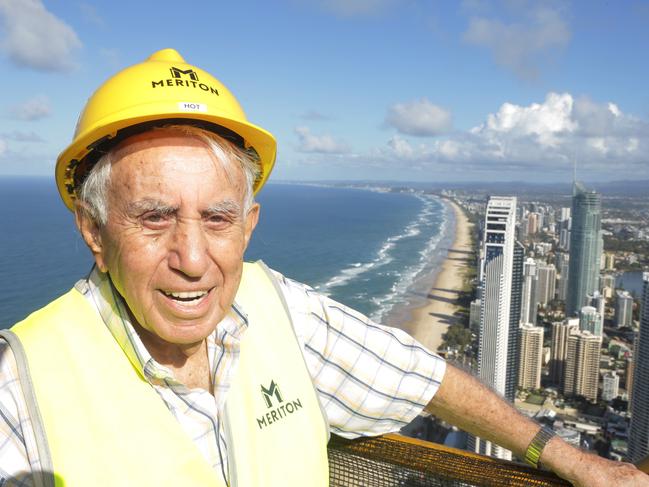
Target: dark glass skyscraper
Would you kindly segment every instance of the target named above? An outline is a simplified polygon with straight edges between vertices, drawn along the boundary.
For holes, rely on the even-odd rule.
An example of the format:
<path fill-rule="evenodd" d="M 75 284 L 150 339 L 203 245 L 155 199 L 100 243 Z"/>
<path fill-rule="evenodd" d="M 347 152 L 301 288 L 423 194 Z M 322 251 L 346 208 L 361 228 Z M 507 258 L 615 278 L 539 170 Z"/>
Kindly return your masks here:
<path fill-rule="evenodd" d="M 588 191 L 579 183 L 575 182 L 573 190 L 572 207 L 572 225 L 570 237 L 570 253 L 566 310 L 566 317 L 575 316 L 583 306 L 589 304 L 588 296 L 598 291 L 601 245 L 601 199 L 600 195 L 594 191 Z"/>
<path fill-rule="evenodd" d="M 518 382 L 518 376 L 520 356 L 519 337 L 523 275 L 523 267 L 525 252 L 525 248 L 520 242 L 516 241 L 513 248 L 511 296 L 509 320 L 509 333 L 507 357 L 507 370 L 504 397 L 510 402 L 514 403 L 516 389 Z"/>
<path fill-rule="evenodd" d="M 640 461 L 649 454 L 649 273 L 644 273 L 643 277 L 644 281 L 643 293 L 641 303 L 641 309 L 639 337 L 636 350 L 632 393 L 630 408 L 631 414 L 630 435 L 628 445 L 629 459 L 634 462 Z"/>

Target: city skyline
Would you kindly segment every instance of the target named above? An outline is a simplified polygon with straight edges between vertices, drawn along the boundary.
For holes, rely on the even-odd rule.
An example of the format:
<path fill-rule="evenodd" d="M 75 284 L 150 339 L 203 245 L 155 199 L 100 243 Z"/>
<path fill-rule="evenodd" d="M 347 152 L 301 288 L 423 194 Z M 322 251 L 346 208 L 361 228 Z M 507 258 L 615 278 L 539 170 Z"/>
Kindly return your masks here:
<path fill-rule="evenodd" d="M 634 351 L 629 339 L 637 330 L 637 284 L 618 279 L 625 271 L 646 268 L 646 218 L 642 209 L 647 203 L 646 198 L 610 198 L 604 206 L 600 194 L 575 183 L 572 205 L 567 197 L 524 197 L 522 202 L 513 196 L 494 196 L 486 190 L 479 196 L 467 189 L 447 192 L 462 203 L 474 216 L 477 226 L 479 260 L 475 294 L 468 310 L 471 329 L 477 331 L 471 354 L 477 354 L 475 365 L 480 376 L 485 380 L 481 370 L 495 365 L 501 356 L 515 357 L 517 383 L 513 394 L 517 408 L 552 426 L 557 433 L 576 436 L 572 439 L 587 449 L 597 449 L 598 453 L 618 460 L 627 458 L 631 398 L 642 386 L 634 387 L 634 361 L 642 361 L 639 342 Z M 508 225 L 504 224 L 507 212 L 497 206 L 517 201 L 514 222 L 517 239 L 511 261 L 510 313 L 518 305 L 516 355 L 510 354 L 511 337 L 506 345 L 500 344 L 500 354 L 484 346 L 493 340 L 497 315 L 485 315 L 484 310 L 508 307 L 505 299 L 495 291 L 508 282 L 507 275 L 501 270 Z M 507 452 L 470 435 L 467 449 L 500 457 Z M 572 291 L 584 289 L 574 314 L 568 313 L 566 307 L 567 287 L 565 278 L 573 274 Z M 581 264 L 570 269 L 570 261 L 576 261 Z M 647 401 L 636 397 L 637 407 Z M 641 303 L 641 311 L 649 307 L 649 303 Z M 509 399 L 510 395 L 507 387 L 503 395 Z M 599 416 L 597 422 L 588 416 Z M 512 285 L 518 280 L 520 287 Z"/>
<path fill-rule="evenodd" d="M 0 96 L 0 175 L 50 175 L 55 158 L 69 140 L 84 101 L 101 82 L 121 68 L 140 62 L 159 48 L 174 47 L 189 61 L 213 73 L 236 94 L 250 119 L 275 134 L 279 143 L 278 163 L 270 182 L 284 180 L 505 181 L 563 182 L 569 180 L 576 160 L 580 176 L 592 182 L 625 179 L 624 175 L 649 179 L 649 97 L 643 83 L 649 68 L 636 57 L 649 43 L 645 26 L 649 8 L 630 1 L 594 5 L 590 2 L 474 1 L 434 3 L 417 0 L 285 0 L 271 3 L 251 1 L 217 5 L 205 1 L 188 6 L 172 3 L 155 4 L 156 20 L 152 23 L 150 4 L 101 1 L 10 0 L 0 3 L 0 62 L 6 88 Z"/>

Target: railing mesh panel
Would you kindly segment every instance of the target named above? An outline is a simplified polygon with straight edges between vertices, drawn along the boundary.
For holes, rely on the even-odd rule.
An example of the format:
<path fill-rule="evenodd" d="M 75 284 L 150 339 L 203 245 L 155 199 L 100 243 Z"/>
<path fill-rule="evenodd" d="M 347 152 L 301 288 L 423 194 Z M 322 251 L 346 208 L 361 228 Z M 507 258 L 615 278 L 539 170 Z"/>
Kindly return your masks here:
<path fill-rule="evenodd" d="M 330 477 L 330 486 L 340 487 L 347 486 L 382 487 L 394 486 L 413 487 L 445 487 L 474 486 L 479 487 L 514 486 L 527 487 L 531 486 L 548 487 L 571 485 L 549 472 L 534 469 L 522 464 L 494 459 L 443 446 L 393 435 L 387 435 L 382 437 L 353 440 L 347 440 L 333 436 L 328 448 Z"/>

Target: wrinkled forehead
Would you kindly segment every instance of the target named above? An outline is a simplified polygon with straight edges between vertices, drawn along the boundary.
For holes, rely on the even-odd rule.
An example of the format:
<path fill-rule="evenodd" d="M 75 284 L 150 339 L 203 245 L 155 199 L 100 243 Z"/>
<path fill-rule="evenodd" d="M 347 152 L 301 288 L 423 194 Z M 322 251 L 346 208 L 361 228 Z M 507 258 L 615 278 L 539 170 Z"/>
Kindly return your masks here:
<path fill-rule="evenodd" d="M 179 130 L 159 128 L 147 131 L 127 138 L 114 147 L 111 152 L 113 163 L 123 158 L 136 153 L 154 149 L 163 149 L 167 151 L 171 151 L 180 148 L 202 148 L 209 150 L 208 144 L 204 141 L 195 136 L 183 133 Z"/>
<path fill-rule="evenodd" d="M 223 151 L 214 150 L 208 142 L 197 137 L 174 129 L 155 129 L 125 139 L 111 151 L 111 166 L 112 178 L 118 179 L 122 188 L 124 184 L 134 189 L 137 181 L 147 179 L 187 181 L 197 186 L 214 185 L 216 180 L 221 191 L 231 189 L 241 194 L 245 187 L 245 177 L 240 164 L 232 159 Z M 113 192 L 119 188 L 112 187 Z"/>

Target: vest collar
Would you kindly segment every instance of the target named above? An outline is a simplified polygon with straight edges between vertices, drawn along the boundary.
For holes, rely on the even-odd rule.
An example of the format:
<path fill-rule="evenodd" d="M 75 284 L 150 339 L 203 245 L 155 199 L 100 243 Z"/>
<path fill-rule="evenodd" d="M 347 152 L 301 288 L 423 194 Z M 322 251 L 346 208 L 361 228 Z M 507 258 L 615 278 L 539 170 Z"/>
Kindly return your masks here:
<path fill-rule="evenodd" d="M 86 279 L 80 280 L 75 286 L 93 305 L 116 341 L 135 369 L 150 383 L 163 383 L 179 385 L 169 368 L 158 363 L 150 354 L 141 340 L 130 320 L 128 309 L 124 300 L 114 287 L 107 273 L 100 272 L 95 265 Z M 210 368 L 214 370 L 214 352 L 215 347 L 223 346 L 224 336 L 228 341 L 228 346 L 237 346 L 246 330 L 248 323 L 247 314 L 234 302 L 230 311 L 208 338 L 208 347 L 210 363 Z"/>

